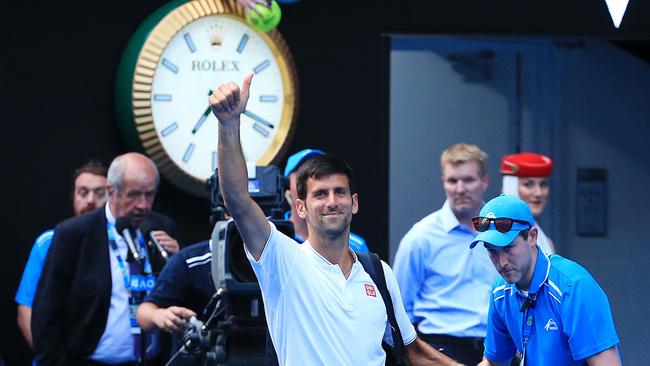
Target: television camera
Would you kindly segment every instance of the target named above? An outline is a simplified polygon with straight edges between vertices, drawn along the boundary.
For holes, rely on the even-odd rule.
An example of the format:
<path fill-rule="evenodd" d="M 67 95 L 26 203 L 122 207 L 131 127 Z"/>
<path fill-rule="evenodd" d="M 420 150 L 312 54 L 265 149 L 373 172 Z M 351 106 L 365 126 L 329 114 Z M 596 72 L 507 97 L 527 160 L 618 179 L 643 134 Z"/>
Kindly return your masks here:
<path fill-rule="evenodd" d="M 187 322 L 183 336 L 183 346 L 167 365 L 173 365 L 174 358 L 181 353 L 191 353 L 200 355 L 205 366 L 265 365 L 267 329 L 261 293 L 255 274 L 246 256 L 242 239 L 234 222 L 227 217 L 227 212 L 219 188 L 218 176 L 216 172 L 209 180 L 212 215 L 214 226 L 211 239 L 212 265 L 211 271 L 212 279 L 217 290 L 204 310 L 204 321 L 194 318 Z M 290 237 L 294 237 L 294 229 L 290 221 L 282 219 L 284 202 L 285 180 L 276 166 L 248 166 L 248 191 L 254 200 L 279 230 Z"/>

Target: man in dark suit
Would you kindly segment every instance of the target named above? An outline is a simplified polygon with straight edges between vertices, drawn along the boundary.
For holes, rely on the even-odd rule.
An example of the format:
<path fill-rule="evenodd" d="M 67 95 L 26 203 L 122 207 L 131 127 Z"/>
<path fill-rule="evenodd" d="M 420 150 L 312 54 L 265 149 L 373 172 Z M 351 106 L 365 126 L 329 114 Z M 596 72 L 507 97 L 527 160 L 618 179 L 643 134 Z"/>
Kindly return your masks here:
<path fill-rule="evenodd" d="M 159 222 L 165 229 L 155 233 L 161 245 L 172 253 L 178 251 L 178 244 L 175 238 L 175 226 L 171 219 L 151 211 L 159 181 L 159 174 L 153 162 L 142 154 L 128 153 L 114 159 L 108 171 L 107 183 L 108 203 L 95 211 L 66 220 L 57 226 L 34 301 L 32 327 L 35 353 L 39 365 L 137 365 L 139 357 L 140 330 L 135 322 L 136 300 L 134 294 L 148 289 L 133 285 L 148 282 L 151 270 L 146 258 L 146 250 L 138 250 L 143 258 L 140 267 L 145 271 L 137 276 L 133 266 L 134 260 L 125 241 L 115 228 L 116 217 L 130 216 L 134 228 L 149 215 Z M 135 241 L 140 243 L 141 234 L 137 232 Z"/>

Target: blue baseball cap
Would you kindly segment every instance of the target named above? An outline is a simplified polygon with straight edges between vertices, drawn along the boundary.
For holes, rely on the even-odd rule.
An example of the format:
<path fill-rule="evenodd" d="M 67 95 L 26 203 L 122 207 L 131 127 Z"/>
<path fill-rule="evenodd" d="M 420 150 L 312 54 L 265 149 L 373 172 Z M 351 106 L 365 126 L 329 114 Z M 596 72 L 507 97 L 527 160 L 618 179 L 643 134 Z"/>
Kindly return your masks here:
<path fill-rule="evenodd" d="M 295 170 L 296 170 L 301 163 L 307 159 L 313 156 L 318 155 L 325 155 L 325 152 L 315 149 L 304 149 L 292 155 L 288 158 L 284 172 L 284 176 L 287 177 Z"/>
<path fill-rule="evenodd" d="M 487 202 L 480 211 L 479 217 L 485 217 L 494 219 L 499 218 L 508 218 L 523 222 L 513 222 L 511 229 L 507 232 L 503 233 L 498 231 L 495 226 L 494 222 L 490 222 L 488 229 L 483 232 L 479 232 L 471 243 L 469 248 L 473 248 L 479 243 L 487 243 L 491 245 L 502 247 L 506 246 L 513 242 L 522 230 L 526 230 L 532 228 L 534 224 L 534 220 L 530 209 L 524 201 L 517 197 L 502 194 Z"/>

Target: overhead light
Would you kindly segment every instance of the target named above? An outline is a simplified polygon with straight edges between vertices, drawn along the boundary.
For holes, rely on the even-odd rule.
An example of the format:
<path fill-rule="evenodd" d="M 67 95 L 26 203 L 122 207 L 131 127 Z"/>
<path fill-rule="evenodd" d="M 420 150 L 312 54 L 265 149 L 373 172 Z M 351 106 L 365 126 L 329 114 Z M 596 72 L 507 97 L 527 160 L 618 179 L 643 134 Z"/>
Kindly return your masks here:
<path fill-rule="evenodd" d="M 629 2 L 629 0 L 605 0 L 607 6 L 615 27 L 618 29 L 621 23 Z"/>

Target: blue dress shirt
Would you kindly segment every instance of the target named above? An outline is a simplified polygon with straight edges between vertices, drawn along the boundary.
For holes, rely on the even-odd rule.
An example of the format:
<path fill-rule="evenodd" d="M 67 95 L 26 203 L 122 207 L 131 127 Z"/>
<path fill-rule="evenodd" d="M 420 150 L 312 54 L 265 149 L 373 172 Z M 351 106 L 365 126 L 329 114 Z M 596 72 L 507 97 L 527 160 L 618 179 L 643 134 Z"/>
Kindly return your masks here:
<path fill-rule="evenodd" d="M 484 337 L 486 333 L 486 325 L 490 291 L 493 282 L 498 276 L 485 250 L 472 250 L 468 248 L 475 235 L 473 231 L 459 222 L 446 201 L 441 209 L 427 216 L 415 224 L 401 241 L 393 266 L 398 281 L 406 311 L 413 323 L 419 324 L 418 328 L 421 333 L 444 335 L 459 337 Z"/>

